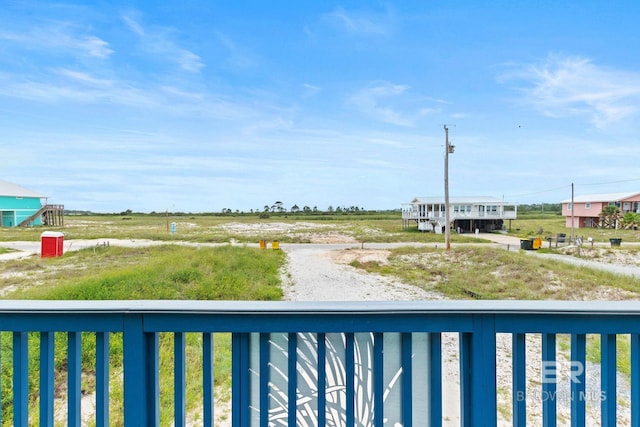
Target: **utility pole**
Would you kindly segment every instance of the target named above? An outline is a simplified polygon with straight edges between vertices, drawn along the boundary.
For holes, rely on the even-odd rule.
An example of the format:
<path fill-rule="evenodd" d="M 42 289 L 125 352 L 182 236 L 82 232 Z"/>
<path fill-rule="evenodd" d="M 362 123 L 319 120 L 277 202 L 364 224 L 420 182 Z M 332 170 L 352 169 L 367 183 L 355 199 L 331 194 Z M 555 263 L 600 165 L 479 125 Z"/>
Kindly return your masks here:
<path fill-rule="evenodd" d="M 449 194 L 448 175 L 448 162 L 449 154 L 454 152 L 454 146 L 449 144 L 448 133 L 448 129 L 447 125 L 444 125 L 445 135 L 445 154 L 444 177 L 445 205 L 445 220 L 446 224 L 445 229 L 445 250 L 450 250 L 451 244 L 450 219 Z"/>
<path fill-rule="evenodd" d="M 574 183 L 572 183 L 571 186 L 571 235 L 570 242 L 574 242 L 574 210 L 575 212 L 574 205 Z"/>

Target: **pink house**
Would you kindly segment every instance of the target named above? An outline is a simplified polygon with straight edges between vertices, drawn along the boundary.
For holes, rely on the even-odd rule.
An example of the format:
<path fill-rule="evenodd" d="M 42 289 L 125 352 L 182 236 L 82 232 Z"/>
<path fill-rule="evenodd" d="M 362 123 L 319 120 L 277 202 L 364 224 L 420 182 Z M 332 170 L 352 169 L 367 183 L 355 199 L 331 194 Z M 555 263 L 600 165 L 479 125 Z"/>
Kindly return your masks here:
<path fill-rule="evenodd" d="M 582 228 L 595 227 L 598 225 L 599 215 L 604 207 L 611 205 L 619 207 L 622 214 L 630 212 L 636 213 L 640 213 L 640 193 L 608 193 L 604 194 L 595 194 L 573 197 L 573 206 L 571 199 L 562 201 L 562 215 L 566 217 L 566 227 L 571 227 L 573 219 L 573 228 Z"/>

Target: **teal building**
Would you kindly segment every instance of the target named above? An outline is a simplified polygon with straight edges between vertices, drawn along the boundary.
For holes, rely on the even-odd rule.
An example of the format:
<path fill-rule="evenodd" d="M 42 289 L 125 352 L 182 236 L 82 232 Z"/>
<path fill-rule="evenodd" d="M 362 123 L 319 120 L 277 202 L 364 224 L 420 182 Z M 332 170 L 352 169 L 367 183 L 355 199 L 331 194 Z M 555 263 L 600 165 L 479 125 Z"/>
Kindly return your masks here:
<path fill-rule="evenodd" d="M 43 199 L 46 200 L 46 196 L 24 188 L 16 184 L 6 181 L 0 180 L 0 218 L 2 227 L 13 227 L 21 225 L 42 225 L 42 219 Z"/>

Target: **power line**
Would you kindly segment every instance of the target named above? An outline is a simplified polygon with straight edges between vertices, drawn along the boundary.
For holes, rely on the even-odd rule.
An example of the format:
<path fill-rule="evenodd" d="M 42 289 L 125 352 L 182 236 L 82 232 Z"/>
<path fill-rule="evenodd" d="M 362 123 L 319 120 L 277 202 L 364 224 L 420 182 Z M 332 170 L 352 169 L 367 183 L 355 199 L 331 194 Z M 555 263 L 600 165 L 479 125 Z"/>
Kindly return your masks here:
<path fill-rule="evenodd" d="M 564 185 L 559 187 L 537 191 L 535 192 L 520 194 L 512 195 L 506 195 L 511 198 L 516 198 L 534 195 L 540 194 L 547 193 L 559 190 L 564 189 L 572 186 L 570 184 Z M 635 178 L 631 179 L 621 180 L 596 183 L 582 184 L 584 183 L 576 183 L 575 186 L 590 186 L 605 185 L 638 181 L 640 181 L 640 178 Z"/>
<path fill-rule="evenodd" d="M 588 186 L 605 185 L 619 183 L 631 182 L 636 181 L 640 181 L 640 178 L 635 178 L 631 179 L 623 180 L 604 182 L 599 183 L 581 184 L 577 184 L 575 185 Z"/>

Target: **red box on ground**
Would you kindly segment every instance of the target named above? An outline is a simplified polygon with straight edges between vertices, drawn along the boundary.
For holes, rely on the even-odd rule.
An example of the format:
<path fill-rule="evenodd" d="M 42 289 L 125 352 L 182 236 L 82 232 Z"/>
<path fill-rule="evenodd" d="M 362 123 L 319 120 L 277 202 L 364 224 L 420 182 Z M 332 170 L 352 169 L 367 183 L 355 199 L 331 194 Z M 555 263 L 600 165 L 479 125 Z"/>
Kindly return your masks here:
<path fill-rule="evenodd" d="M 64 234 L 60 232 L 54 232 L 48 231 L 41 234 L 41 258 L 50 257 L 55 257 L 62 256 L 63 252 Z"/>

